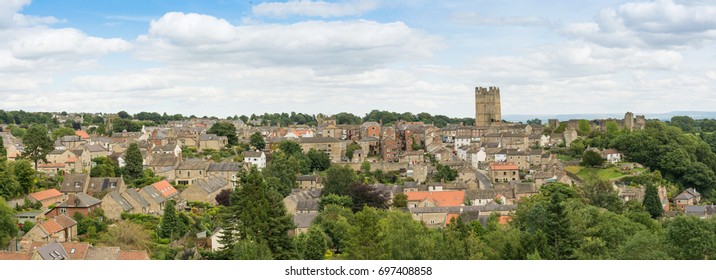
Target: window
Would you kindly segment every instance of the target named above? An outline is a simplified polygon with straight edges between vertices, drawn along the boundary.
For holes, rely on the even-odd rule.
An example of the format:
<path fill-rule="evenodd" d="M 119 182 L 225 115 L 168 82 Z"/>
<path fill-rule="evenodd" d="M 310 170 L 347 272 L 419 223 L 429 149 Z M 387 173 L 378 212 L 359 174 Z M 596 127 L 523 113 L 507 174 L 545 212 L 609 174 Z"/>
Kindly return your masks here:
<path fill-rule="evenodd" d="M 60 208 L 60 213 L 66 213 L 67 211 L 67 209 L 65 208 Z"/>
<path fill-rule="evenodd" d="M 199 171 L 199 174 L 202 175 L 202 171 Z"/>
<path fill-rule="evenodd" d="M 507 172 L 503 172 L 503 175 L 507 175 Z"/>
<path fill-rule="evenodd" d="M 190 171 L 187 171 L 187 176 L 191 176 L 190 173 Z"/>
<path fill-rule="evenodd" d="M 111 184 L 110 182 L 110 188 L 116 188 L 116 183 L 112 182 Z"/>

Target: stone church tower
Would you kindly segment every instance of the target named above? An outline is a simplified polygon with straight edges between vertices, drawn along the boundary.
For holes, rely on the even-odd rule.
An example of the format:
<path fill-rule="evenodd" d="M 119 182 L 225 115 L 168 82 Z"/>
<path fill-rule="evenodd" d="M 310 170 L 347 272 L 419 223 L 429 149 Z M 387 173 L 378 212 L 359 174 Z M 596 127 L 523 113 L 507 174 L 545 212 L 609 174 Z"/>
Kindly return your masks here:
<path fill-rule="evenodd" d="M 492 87 L 486 88 L 480 87 L 476 87 L 475 92 L 475 103 L 476 107 L 475 122 L 475 126 L 489 126 L 496 123 L 500 124 L 502 119 L 501 115 L 500 94 L 498 87 Z"/>

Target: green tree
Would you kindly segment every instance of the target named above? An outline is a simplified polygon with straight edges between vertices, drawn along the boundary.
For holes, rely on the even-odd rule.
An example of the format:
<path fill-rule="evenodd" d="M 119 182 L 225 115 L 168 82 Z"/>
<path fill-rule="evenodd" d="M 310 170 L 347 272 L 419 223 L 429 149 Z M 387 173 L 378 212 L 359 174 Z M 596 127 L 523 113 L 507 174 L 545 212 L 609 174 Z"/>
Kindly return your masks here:
<path fill-rule="evenodd" d="M 20 186 L 16 178 L 11 171 L 7 162 L 0 162 L 0 197 L 7 199 L 11 199 L 21 195 Z"/>
<path fill-rule="evenodd" d="M 314 221 L 314 224 L 320 225 L 323 230 L 329 237 L 329 245 L 333 248 L 336 253 L 340 253 L 344 251 L 348 237 L 349 238 L 351 229 L 354 222 L 354 213 L 348 208 L 333 204 L 326 204 Z"/>
<path fill-rule="evenodd" d="M 284 140 L 279 143 L 279 149 L 289 156 L 291 156 L 302 153 L 302 149 L 300 145 L 297 142 L 289 140 Z"/>
<path fill-rule="evenodd" d="M 619 254 L 618 259 L 625 260 L 668 260 L 672 259 L 667 252 L 663 235 L 658 233 L 647 230 L 642 230 L 631 236 L 627 240 L 619 249 Z"/>
<path fill-rule="evenodd" d="M 380 231 L 379 237 L 382 238 L 382 247 L 388 254 L 387 258 L 394 260 L 423 260 L 435 258 L 432 241 L 429 234 L 429 230 L 420 222 L 414 220 L 409 213 L 394 211 L 388 211 L 385 217 L 381 219 L 379 223 Z"/>
<path fill-rule="evenodd" d="M 23 224 L 21 228 L 22 231 L 26 233 L 32 229 L 35 225 L 32 221 L 26 220 Z"/>
<path fill-rule="evenodd" d="M 135 143 L 131 143 L 126 151 L 125 160 L 126 163 L 124 175 L 125 175 L 131 180 L 138 179 L 143 177 L 143 159 L 141 153 L 137 144 Z"/>
<path fill-rule="evenodd" d="M 20 186 L 20 190 L 21 194 L 28 194 L 34 192 L 35 187 L 35 183 L 37 180 L 37 172 L 33 169 L 32 165 L 29 161 L 25 160 L 19 160 L 12 163 L 11 166 L 15 177 Z"/>
<path fill-rule="evenodd" d="M 351 195 L 351 187 L 358 182 L 357 176 L 353 170 L 348 166 L 344 166 L 334 165 L 327 169 L 326 179 L 324 183 L 324 187 L 322 195 L 334 194 L 341 195 Z"/>
<path fill-rule="evenodd" d="M 349 144 L 346 150 L 345 155 L 349 160 L 352 160 L 354 151 L 357 150 L 361 150 L 361 146 L 359 144 L 355 143 L 350 143 L 352 144 Z"/>
<path fill-rule="evenodd" d="M 119 172 L 119 168 L 112 160 L 107 157 L 98 157 L 91 160 L 97 165 L 91 169 L 90 176 L 93 177 L 117 177 Z"/>
<path fill-rule="evenodd" d="M 250 145 L 254 147 L 259 150 L 263 150 L 265 147 L 265 142 L 260 132 L 254 132 L 250 137 Z"/>
<path fill-rule="evenodd" d="M 716 258 L 716 230 L 714 230 L 714 225 L 713 218 L 709 219 L 711 223 L 693 216 L 678 216 L 668 223 L 666 231 L 666 240 L 671 246 L 671 255 L 678 259 L 701 260 Z"/>
<path fill-rule="evenodd" d="M 582 156 L 582 160 L 579 165 L 586 166 L 599 166 L 603 165 L 606 160 L 602 158 L 600 154 L 592 150 L 589 150 L 584 152 Z"/>
<path fill-rule="evenodd" d="M 126 111 L 121 111 L 116 114 L 120 117 L 118 118 L 125 119 L 129 119 L 131 118 L 131 114 L 130 116 Z"/>
<path fill-rule="evenodd" d="M 606 134 L 609 139 L 613 139 L 615 137 L 619 135 L 620 131 L 618 124 L 614 121 L 607 121 L 606 126 Z"/>
<path fill-rule="evenodd" d="M 28 158 L 34 162 L 36 171 L 38 166 L 39 161 L 47 162 L 46 157 L 54 148 L 53 142 L 48 135 L 47 128 L 43 125 L 35 124 L 30 127 L 22 138 L 25 149 L 22 156 Z"/>
<path fill-rule="evenodd" d="M 211 128 L 206 132 L 210 134 L 215 134 L 218 136 L 226 136 L 228 140 L 228 144 L 233 146 L 238 144 L 238 138 L 236 132 L 236 128 L 233 124 L 226 122 L 218 122 L 213 124 Z"/>
<path fill-rule="evenodd" d="M 449 182 L 454 181 L 457 177 L 457 171 L 452 169 L 448 166 L 444 165 L 438 163 L 437 165 L 436 163 L 436 171 L 437 171 L 434 176 L 433 174 L 433 179 L 438 182 Z"/>
<path fill-rule="evenodd" d="M 310 162 L 310 170 L 313 171 L 319 171 L 317 172 L 323 171 L 329 168 L 331 163 L 330 158 L 328 154 L 320 151 L 318 151 L 312 148 L 308 151 L 306 155 Z"/>
<path fill-rule="evenodd" d="M 170 199 L 165 206 L 163 214 L 160 225 L 159 236 L 163 238 L 168 238 L 173 241 L 182 237 L 186 231 L 186 225 L 184 225 L 182 221 L 177 214 L 175 206 L 176 202 Z"/>
<path fill-rule="evenodd" d="M 673 125 L 680 128 L 682 131 L 686 132 L 690 132 L 694 130 L 695 123 L 694 119 L 688 116 L 673 116 L 671 119 L 671 125 Z"/>
<path fill-rule="evenodd" d="M 381 216 L 381 212 L 371 207 L 366 207 L 361 211 L 355 214 L 355 222 L 349 233 L 347 242 L 346 253 L 350 259 L 357 260 L 382 260 L 389 258 L 389 253 L 387 249 L 384 245 L 386 236 L 382 232 L 380 224 Z"/>
<path fill-rule="evenodd" d="M 264 243 L 255 241 L 251 238 L 247 238 L 238 241 L 234 246 L 232 250 L 232 259 L 239 260 L 270 260 L 274 259 L 271 252 L 270 248 Z"/>
<path fill-rule="evenodd" d="M 586 120 L 579 120 L 577 129 L 578 135 L 583 136 L 588 136 L 591 131 L 591 127 L 590 123 Z"/>
<path fill-rule="evenodd" d="M 18 235 L 17 219 L 14 216 L 13 209 L 9 207 L 6 203 L 4 199 L 0 198 L 0 248 L 6 248 L 10 240 Z"/>
<path fill-rule="evenodd" d="M 287 196 L 294 188 L 298 187 L 297 177 L 300 172 L 300 165 L 299 160 L 282 152 L 278 152 L 274 154 L 273 158 L 262 171 L 264 178 L 270 183 L 269 186 L 280 193 L 282 195 Z"/>
<path fill-rule="evenodd" d="M 70 136 L 75 135 L 75 130 L 71 128 L 63 127 L 56 129 L 52 132 L 52 139 L 55 140 L 56 140 L 64 136 Z"/>
<path fill-rule="evenodd" d="M 320 260 L 324 259 L 325 252 L 328 248 L 328 237 L 318 225 L 312 225 L 306 234 L 305 239 L 305 243 L 302 247 L 302 258 L 308 260 Z"/>
<path fill-rule="evenodd" d="M 645 191 L 643 204 L 646 209 L 654 219 L 658 218 L 662 215 L 664 211 L 662 206 L 661 201 L 658 195 L 658 190 L 656 186 L 652 184 L 648 184 Z"/>
<path fill-rule="evenodd" d="M 328 194 L 328 195 L 321 196 L 320 200 L 319 201 L 319 210 L 321 210 L 325 207 L 330 204 L 337 205 L 343 207 L 350 208 L 353 206 L 353 202 L 351 198 L 351 197 L 343 195 L 332 194 Z"/>
<path fill-rule="evenodd" d="M 408 202 L 406 194 L 401 192 L 402 193 L 398 193 L 393 196 L 393 207 L 402 208 L 408 207 L 407 206 L 407 202 Z"/>
<path fill-rule="evenodd" d="M 542 120 L 537 118 L 533 118 L 535 119 L 526 120 L 528 121 L 525 123 L 530 124 L 540 125 L 542 124 Z"/>
<path fill-rule="evenodd" d="M 5 147 L 4 146 L 3 139 L 4 138 L 0 137 L 0 164 L 1 164 L 7 161 L 7 151 Z"/>

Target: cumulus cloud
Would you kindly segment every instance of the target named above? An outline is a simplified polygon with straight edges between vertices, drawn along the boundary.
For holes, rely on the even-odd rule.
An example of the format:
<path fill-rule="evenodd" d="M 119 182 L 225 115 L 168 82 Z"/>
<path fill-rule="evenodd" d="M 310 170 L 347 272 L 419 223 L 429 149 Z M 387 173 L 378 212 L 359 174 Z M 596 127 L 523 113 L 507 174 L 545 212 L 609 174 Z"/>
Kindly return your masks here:
<path fill-rule="evenodd" d="M 252 14 L 259 16 L 276 17 L 299 16 L 321 17 L 323 18 L 359 15 L 377 8 L 381 5 L 379 0 L 356 0 L 344 1 L 335 3 L 331 2 L 306 0 L 296 0 L 298 1 L 278 2 L 268 2 L 259 4 L 252 7 Z"/>
<path fill-rule="evenodd" d="M 565 35 L 607 46 L 615 46 L 619 47 L 630 46 L 655 48 L 693 46 L 697 46 L 707 40 L 716 40 L 716 6 L 712 3 L 704 3 L 696 1 L 679 3 L 672 0 L 660 0 L 653 2 L 624 3 L 615 9 L 609 8 L 602 10 L 595 18 L 594 22 L 577 23 L 566 26 L 562 31 Z"/>
<path fill-rule="evenodd" d="M 168 63 L 206 62 L 231 63 L 258 67 L 277 66 L 305 66 L 317 70 L 329 72 L 339 71 L 363 71 L 396 62 L 430 58 L 433 52 L 441 48 L 442 43 L 440 38 L 409 27 L 402 22 L 384 23 L 363 20 L 349 21 L 307 21 L 290 24 L 258 24 L 235 26 L 222 19 L 206 15 L 175 13 L 169 13 L 151 23 L 148 34 L 139 36 L 137 40 L 140 46 L 136 55 L 142 59 L 160 61 Z"/>

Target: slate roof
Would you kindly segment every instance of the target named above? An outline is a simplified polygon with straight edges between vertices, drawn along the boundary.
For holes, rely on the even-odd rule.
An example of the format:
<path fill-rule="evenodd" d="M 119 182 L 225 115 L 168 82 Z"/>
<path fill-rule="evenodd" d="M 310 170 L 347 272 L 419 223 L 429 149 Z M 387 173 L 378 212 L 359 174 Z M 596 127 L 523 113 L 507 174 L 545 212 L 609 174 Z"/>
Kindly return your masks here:
<path fill-rule="evenodd" d="M 78 174 L 65 174 L 63 184 L 62 182 L 60 191 L 63 192 L 82 192 L 85 182 L 88 178 L 87 174 L 83 174 L 82 173 Z M 75 187 L 75 182 L 79 183 L 79 187 Z"/>
<path fill-rule="evenodd" d="M 121 177 L 97 177 L 93 178 L 90 178 L 88 189 L 87 192 L 97 193 L 101 193 L 108 190 L 112 190 L 112 184 L 114 184 L 115 188 L 118 188 L 122 179 Z"/>
<path fill-rule="evenodd" d="M 249 157 L 253 158 L 257 158 L 261 157 L 262 152 L 260 151 L 245 151 L 241 153 L 245 158 L 249 158 Z"/>
<path fill-rule="evenodd" d="M 128 211 L 133 209 L 133 208 L 129 202 L 124 198 L 116 191 L 113 191 L 108 194 L 110 197 L 111 198 L 121 206 L 124 211 Z"/>
<path fill-rule="evenodd" d="M 86 208 L 101 203 L 101 200 L 98 199 L 83 193 L 75 193 L 74 196 L 75 197 L 74 201 L 67 200 L 57 206 L 58 207 L 68 208 L 69 207 Z"/>
<path fill-rule="evenodd" d="M 208 165 L 207 171 L 222 172 L 237 172 L 241 170 L 242 170 L 243 164 L 244 163 L 234 162 L 229 162 L 213 163 L 213 162 Z"/>
<path fill-rule="evenodd" d="M 684 200 L 685 200 L 701 196 L 699 192 L 692 188 L 688 188 L 675 197 L 675 199 Z"/>
<path fill-rule="evenodd" d="M 120 247 L 89 247 L 85 260 L 117 260 L 119 256 L 120 251 Z"/>
<path fill-rule="evenodd" d="M 191 159 L 184 161 L 179 164 L 176 169 L 179 170 L 204 170 L 208 169 L 209 163 L 206 161 L 202 159 Z"/>
<path fill-rule="evenodd" d="M 154 154 L 151 160 L 147 165 L 150 166 L 159 167 L 176 166 L 179 161 L 178 157 L 174 156 L 174 154 L 167 154 L 162 153 L 158 154 Z"/>
<path fill-rule="evenodd" d="M 37 248 L 36 249 L 38 253 L 43 260 L 69 260 L 70 258 L 64 247 L 59 243 L 53 242 Z"/>
<path fill-rule="evenodd" d="M 149 202 L 148 202 L 140 195 L 136 189 L 129 189 L 124 192 L 131 198 L 131 199 L 135 201 L 143 207 L 147 207 L 149 206 Z"/>
<path fill-rule="evenodd" d="M 167 200 L 165 198 L 163 195 L 157 191 L 157 189 L 150 185 L 143 188 L 142 187 L 142 191 L 143 191 L 149 195 L 156 203 L 162 203 Z"/>
<path fill-rule="evenodd" d="M 214 192 L 228 185 L 230 183 L 225 179 L 220 177 L 214 176 L 208 178 L 197 181 L 194 185 L 195 185 L 209 194 Z"/>
<path fill-rule="evenodd" d="M 293 220 L 297 227 L 298 228 L 308 228 L 314 219 L 317 217 L 319 213 L 315 212 L 311 212 L 307 213 L 296 213 Z"/>
<path fill-rule="evenodd" d="M 200 134 L 199 140 L 201 141 L 218 140 L 222 138 L 226 139 L 228 137 L 224 136 L 218 136 L 215 134 L 202 134 L 201 136 Z"/>
<path fill-rule="evenodd" d="M 306 137 L 298 139 L 299 143 L 336 143 L 340 141 L 336 139 L 329 137 Z"/>

